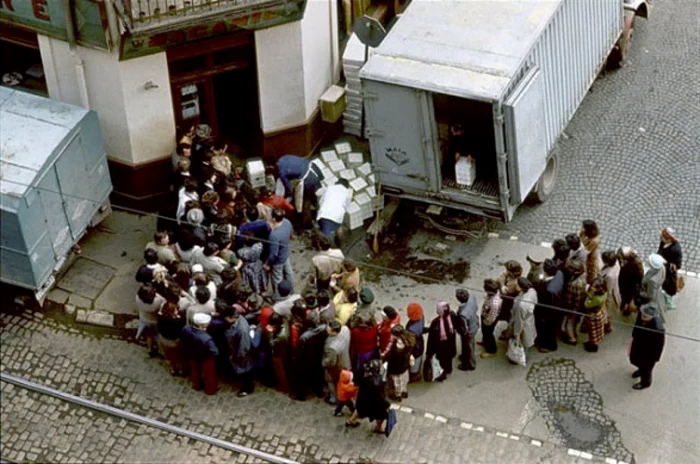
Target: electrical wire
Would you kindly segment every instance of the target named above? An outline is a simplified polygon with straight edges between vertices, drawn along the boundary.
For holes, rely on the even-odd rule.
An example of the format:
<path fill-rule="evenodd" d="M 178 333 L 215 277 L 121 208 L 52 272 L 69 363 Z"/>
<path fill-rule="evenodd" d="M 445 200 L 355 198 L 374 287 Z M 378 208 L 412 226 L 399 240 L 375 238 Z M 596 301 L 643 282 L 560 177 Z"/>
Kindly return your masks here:
<path fill-rule="evenodd" d="M 351 260 L 357 265 L 375 270 L 397 274 L 417 280 L 421 280 L 436 284 L 450 285 L 480 294 L 486 294 L 483 289 L 475 287 L 470 287 L 460 283 L 448 281 L 397 269 L 390 268 L 365 261 Z M 663 333 L 667 336 L 694 342 L 700 343 L 700 338 L 696 338 L 680 334 L 657 330 L 627 322 L 612 319 L 611 323 L 619 326 L 636 328 L 653 332 Z M 6 179 L 2 179 L 1 182 L 8 182 L 17 185 L 66 197 L 101 205 L 100 201 L 96 200 L 69 194 L 36 186 L 29 185 Z M 110 205 L 115 209 L 134 214 L 161 219 L 178 224 L 177 219 L 155 213 L 117 205 Z M 583 318 L 589 315 L 586 313 L 552 305 L 538 303 L 537 306 L 557 311 L 569 315 L 579 316 Z M 290 249 L 295 249 L 299 251 L 303 251 L 311 249 L 311 247 L 301 246 L 293 246 L 290 242 Z M 272 241 L 255 237 L 251 237 L 252 240 L 264 243 L 270 243 Z M 517 297 L 501 294 L 502 299 L 516 300 Z"/>

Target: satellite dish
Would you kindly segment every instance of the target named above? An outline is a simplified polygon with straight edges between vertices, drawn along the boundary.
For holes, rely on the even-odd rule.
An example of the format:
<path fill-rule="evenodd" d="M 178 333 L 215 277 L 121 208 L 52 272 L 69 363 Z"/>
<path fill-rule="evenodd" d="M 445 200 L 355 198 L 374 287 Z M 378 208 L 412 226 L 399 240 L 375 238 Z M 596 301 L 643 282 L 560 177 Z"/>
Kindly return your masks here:
<path fill-rule="evenodd" d="M 364 15 L 356 20 L 353 26 L 353 31 L 362 43 L 370 47 L 375 48 L 379 45 L 386 36 L 387 32 L 380 19 L 372 16 Z"/>

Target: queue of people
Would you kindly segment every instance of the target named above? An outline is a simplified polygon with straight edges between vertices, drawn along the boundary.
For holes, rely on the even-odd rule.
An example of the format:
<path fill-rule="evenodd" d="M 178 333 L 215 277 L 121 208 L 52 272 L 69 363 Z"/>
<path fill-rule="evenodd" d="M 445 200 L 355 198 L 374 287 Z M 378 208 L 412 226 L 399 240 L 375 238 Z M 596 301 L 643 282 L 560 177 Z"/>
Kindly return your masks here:
<path fill-rule="evenodd" d="M 452 372 L 460 338 L 459 370 L 472 371 L 477 365 L 477 345 L 481 345 L 480 359 L 497 354 L 499 339 L 507 342 L 507 358 L 518 364 L 527 364 L 527 350 L 535 345 L 543 353 L 555 351 L 559 340 L 575 345 L 580 331 L 588 334 L 585 351 L 597 352 L 619 311 L 623 316 L 639 310 L 629 360 L 640 369 L 634 374 L 642 379 L 634 388 L 647 388 L 651 383 L 651 373 L 663 346 L 663 320 L 678 288 L 676 277 L 682 263 L 681 250 L 672 228 L 663 230 L 659 250 L 649 258 L 650 269 L 645 273 L 637 253 L 629 248 L 599 253 L 599 227 L 592 221 L 584 221 L 580 232 L 554 241 L 552 258 L 539 262 L 527 256 L 531 270 L 526 276 L 519 261 L 508 261 L 501 277 L 484 280 L 482 301 L 463 287 L 455 290 L 456 304 L 440 300 L 435 307 L 436 316 L 428 323 L 422 305 L 416 301 L 406 307 L 407 320 L 403 322 L 397 309 L 389 304 L 376 311 L 373 291 L 362 284 L 360 269 L 337 246 L 342 216 L 324 213 L 318 216 L 318 251 L 311 261 L 310 282 L 296 282 L 290 256 L 295 222 L 304 216 L 292 201 L 293 190 L 300 188 L 303 211 L 325 211 L 314 197 L 322 172 L 290 155 L 281 159 L 277 171 L 285 190 L 282 195 L 251 187 L 242 174 L 222 160 L 207 132 L 196 130 L 180 143 L 175 157 L 177 198 L 172 220 L 159 221 L 153 242 L 148 243 L 136 279 L 141 285 L 135 299 L 140 321 L 136 336 L 145 338 L 150 356 L 164 356 L 172 376 L 190 376 L 193 388 L 215 395 L 220 378 L 238 380 L 240 398 L 253 393 L 256 381 L 278 389 L 303 402 L 312 393 L 334 406 L 333 414 L 340 416 L 346 407 L 351 413 L 345 426 L 356 427 L 360 419 L 369 418 L 377 432 L 386 432 L 390 400 L 398 402 L 409 397 L 409 383 L 420 381 L 422 372 L 434 366 L 442 372 L 425 380 L 445 381 Z M 498 340 L 495 331 L 499 323 L 506 322 Z M 332 198 L 347 198 L 337 191 Z"/>

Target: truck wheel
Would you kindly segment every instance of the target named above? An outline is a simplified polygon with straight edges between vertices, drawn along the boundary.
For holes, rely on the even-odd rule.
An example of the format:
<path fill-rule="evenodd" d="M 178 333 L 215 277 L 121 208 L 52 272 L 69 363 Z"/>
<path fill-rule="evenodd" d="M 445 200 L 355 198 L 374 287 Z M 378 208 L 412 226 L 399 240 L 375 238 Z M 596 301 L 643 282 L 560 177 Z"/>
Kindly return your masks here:
<path fill-rule="evenodd" d="M 552 155 L 548 161 L 545 169 L 533 190 L 532 196 L 537 203 L 543 203 L 550 196 L 554 189 L 558 168 L 557 156 Z"/>

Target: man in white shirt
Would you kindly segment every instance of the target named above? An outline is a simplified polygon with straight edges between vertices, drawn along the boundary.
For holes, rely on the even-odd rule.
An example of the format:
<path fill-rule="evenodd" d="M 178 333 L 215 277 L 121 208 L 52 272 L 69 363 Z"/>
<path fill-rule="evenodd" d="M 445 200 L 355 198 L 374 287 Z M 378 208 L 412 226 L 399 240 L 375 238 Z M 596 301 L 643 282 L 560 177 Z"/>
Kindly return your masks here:
<path fill-rule="evenodd" d="M 336 233 L 341 226 L 347 209 L 351 202 L 352 198 L 352 193 L 347 179 L 340 179 L 337 184 L 327 187 L 321 199 L 317 219 L 322 234 L 332 243 L 334 242 Z"/>

